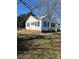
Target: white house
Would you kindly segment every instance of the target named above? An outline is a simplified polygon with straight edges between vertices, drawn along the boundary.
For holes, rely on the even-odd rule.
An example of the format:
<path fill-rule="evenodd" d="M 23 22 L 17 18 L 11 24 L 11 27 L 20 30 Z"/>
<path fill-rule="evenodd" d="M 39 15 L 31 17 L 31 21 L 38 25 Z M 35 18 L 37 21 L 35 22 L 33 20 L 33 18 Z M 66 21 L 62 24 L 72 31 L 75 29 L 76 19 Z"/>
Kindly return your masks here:
<path fill-rule="evenodd" d="M 37 17 L 30 15 L 30 16 L 27 20 L 25 25 L 26 29 L 27 30 L 31 30 L 43 32 L 41 31 L 49 31 L 51 27 L 51 22 L 46 16 L 38 17 Z"/>

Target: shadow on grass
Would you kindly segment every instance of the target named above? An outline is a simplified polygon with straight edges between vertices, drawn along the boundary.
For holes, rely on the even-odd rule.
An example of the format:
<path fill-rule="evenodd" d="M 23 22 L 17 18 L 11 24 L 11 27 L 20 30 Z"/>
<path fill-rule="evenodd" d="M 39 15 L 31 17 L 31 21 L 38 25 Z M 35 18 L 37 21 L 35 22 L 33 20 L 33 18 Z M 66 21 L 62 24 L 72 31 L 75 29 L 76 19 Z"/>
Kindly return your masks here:
<path fill-rule="evenodd" d="M 28 52 L 32 46 L 33 44 L 33 40 L 41 39 L 45 39 L 47 37 L 43 35 L 34 35 L 30 36 L 32 35 L 20 34 L 17 38 L 17 54 L 21 54 L 25 52 L 25 51 Z"/>

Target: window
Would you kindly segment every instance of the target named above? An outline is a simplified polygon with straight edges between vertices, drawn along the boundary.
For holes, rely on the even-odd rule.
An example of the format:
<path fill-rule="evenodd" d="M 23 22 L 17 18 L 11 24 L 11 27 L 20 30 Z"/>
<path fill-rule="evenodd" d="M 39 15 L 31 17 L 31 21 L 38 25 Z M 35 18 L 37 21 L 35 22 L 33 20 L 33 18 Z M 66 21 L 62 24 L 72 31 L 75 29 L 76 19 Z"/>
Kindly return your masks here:
<path fill-rule="evenodd" d="M 32 22 L 31 25 L 34 26 L 35 24 L 35 22 Z"/>
<path fill-rule="evenodd" d="M 37 22 L 35 22 L 35 28 L 37 26 Z"/>
<path fill-rule="evenodd" d="M 27 23 L 27 26 L 30 26 L 30 23 Z"/>
<path fill-rule="evenodd" d="M 31 25 L 36 27 L 39 26 L 40 26 L 40 22 L 39 21 L 37 22 L 32 22 Z M 29 24 L 28 23 L 28 25 L 29 25 Z"/>
<path fill-rule="evenodd" d="M 33 22 L 33 26 L 35 23 L 36 22 Z"/>
<path fill-rule="evenodd" d="M 40 22 L 35 22 L 35 27 L 38 26 L 40 26 Z"/>
<path fill-rule="evenodd" d="M 49 22 L 44 22 L 44 27 L 49 27 Z"/>
<path fill-rule="evenodd" d="M 34 25 L 32 21 L 31 25 Z"/>
<path fill-rule="evenodd" d="M 37 22 L 37 26 L 40 26 L 40 22 Z"/>

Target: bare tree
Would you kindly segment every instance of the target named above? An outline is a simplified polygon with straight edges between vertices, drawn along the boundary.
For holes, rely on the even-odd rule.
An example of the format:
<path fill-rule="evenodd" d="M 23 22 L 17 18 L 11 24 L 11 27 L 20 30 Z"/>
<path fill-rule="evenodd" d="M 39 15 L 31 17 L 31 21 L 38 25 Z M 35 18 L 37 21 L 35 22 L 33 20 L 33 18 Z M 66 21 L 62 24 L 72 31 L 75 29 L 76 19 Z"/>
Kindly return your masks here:
<path fill-rule="evenodd" d="M 58 12 L 57 10 L 57 8 L 59 8 L 59 10 L 60 10 L 60 0 L 38 0 L 38 2 L 33 4 L 33 3 L 29 3 L 30 2 L 30 0 L 17 0 L 22 3 L 22 4 L 25 5 L 26 7 L 29 8 L 30 12 L 35 13 L 33 12 L 34 9 L 38 9 L 39 11 L 38 13 L 40 13 L 41 12 L 41 15 L 40 16 L 45 15 L 45 14 L 48 15 L 48 17 L 51 19 L 52 16 L 54 16 L 55 14 L 57 14 L 56 12 Z M 60 12 L 60 11 L 59 12 Z"/>

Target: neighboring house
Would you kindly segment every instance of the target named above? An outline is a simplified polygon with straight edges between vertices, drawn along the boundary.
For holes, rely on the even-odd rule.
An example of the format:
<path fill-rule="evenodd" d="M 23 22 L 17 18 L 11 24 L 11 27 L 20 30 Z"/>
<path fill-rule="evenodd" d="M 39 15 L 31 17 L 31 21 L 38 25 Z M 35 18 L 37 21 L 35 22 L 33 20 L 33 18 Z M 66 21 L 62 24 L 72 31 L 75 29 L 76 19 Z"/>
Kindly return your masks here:
<path fill-rule="evenodd" d="M 26 22 L 25 26 L 26 28 L 26 30 L 30 30 L 34 31 L 32 30 L 37 31 L 41 31 L 39 32 L 46 31 L 50 31 L 51 27 L 51 22 L 46 16 L 38 17 L 37 17 L 30 15 L 30 16 Z"/>
<path fill-rule="evenodd" d="M 33 30 L 42 32 L 43 31 L 50 31 L 52 28 L 52 21 L 48 19 L 48 17 L 47 16 L 37 17 L 30 15 L 26 22 L 25 26 L 26 28 L 26 30 Z M 56 32 L 57 32 L 58 26 L 56 23 L 54 27 L 53 27 Z"/>

